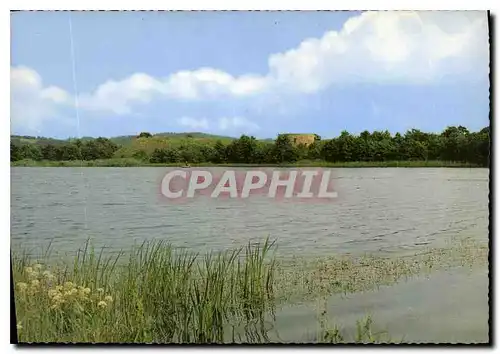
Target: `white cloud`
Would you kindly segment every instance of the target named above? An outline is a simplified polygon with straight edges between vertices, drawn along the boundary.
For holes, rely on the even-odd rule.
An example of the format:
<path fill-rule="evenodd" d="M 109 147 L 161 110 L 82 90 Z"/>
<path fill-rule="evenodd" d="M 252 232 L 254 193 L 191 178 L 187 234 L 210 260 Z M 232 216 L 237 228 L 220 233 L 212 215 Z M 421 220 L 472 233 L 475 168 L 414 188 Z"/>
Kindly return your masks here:
<path fill-rule="evenodd" d="M 268 93 L 279 94 L 288 91 L 303 93 L 313 93 L 338 83 L 372 82 L 427 83 L 440 80 L 446 75 L 465 75 L 476 77 L 488 74 L 488 37 L 486 12 L 367 12 L 349 19 L 340 31 L 329 31 L 320 38 L 308 38 L 291 50 L 271 55 L 268 60 L 269 72 L 266 76 L 246 75 L 235 77 L 223 71 L 211 68 L 177 72 L 164 79 L 156 79 L 145 74 L 136 74 L 120 82 L 109 82 L 102 85 L 86 101 L 88 106 L 103 109 L 109 108 L 116 113 L 128 113 L 132 102 L 149 102 L 155 94 L 169 98 L 190 100 L 229 97 L 238 98 Z"/>
<path fill-rule="evenodd" d="M 487 77 L 489 68 L 487 16 L 485 12 L 402 12 L 366 12 L 347 20 L 340 31 L 328 31 L 320 38 L 306 39 L 295 48 L 282 53 L 275 53 L 268 58 L 269 71 L 266 75 L 245 74 L 237 77 L 215 68 L 202 68 L 191 71 L 181 71 L 164 78 L 156 78 L 144 73 L 137 73 L 118 81 L 108 81 L 100 85 L 92 92 L 82 94 L 80 98 L 81 108 L 118 114 L 130 114 L 135 104 L 147 104 L 156 99 L 194 100 L 231 99 L 258 96 L 282 96 L 289 92 L 308 94 L 317 92 L 330 86 L 362 82 L 375 83 L 398 83 L 425 84 L 438 82 L 445 77 L 474 79 Z M 57 88 L 43 88 L 40 77 L 29 68 L 12 69 L 11 80 L 19 89 L 15 96 L 24 97 L 24 103 L 18 106 L 28 122 L 37 123 L 43 113 L 55 105 L 68 102 L 68 94 Z M 25 103 L 33 101 L 34 105 Z"/>
<path fill-rule="evenodd" d="M 156 93 L 161 94 L 164 88 L 162 83 L 156 79 L 144 73 L 136 73 L 125 79 L 120 81 L 116 81 L 110 80 L 102 84 L 91 94 L 85 93 L 80 96 L 80 103 L 82 107 L 91 110 L 104 111 L 108 110 L 116 114 L 130 114 L 132 109 L 131 105 L 135 103 L 149 103 Z"/>
<path fill-rule="evenodd" d="M 80 96 L 81 106 L 90 110 L 103 111 L 110 111 L 118 115 L 131 113 L 133 104 L 139 103 L 146 104 L 152 101 L 155 97 L 188 100 L 219 98 L 225 96 L 233 96 L 240 97 L 264 92 L 266 85 L 266 80 L 255 76 L 248 75 L 236 78 L 222 71 L 208 68 L 204 68 L 194 71 L 183 71 L 175 73 L 164 79 L 158 79 L 143 73 L 138 73 L 119 81 L 109 81 L 99 86 L 92 94 L 86 93 Z"/>
<path fill-rule="evenodd" d="M 261 128 L 255 123 L 250 121 L 243 117 L 224 117 L 219 119 L 219 129 L 224 131 L 231 130 L 235 130 L 249 133 L 257 130 Z"/>
<path fill-rule="evenodd" d="M 468 76 L 486 75 L 488 68 L 488 37 L 486 12 L 392 12 L 367 12 L 347 20 L 341 30 L 327 32 L 319 39 L 313 38 L 303 41 L 298 47 L 283 53 L 274 54 L 269 59 L 270 75 L 277 83 L 292 87 L 302 92 L 315 92 L 334 84 L 363 82 L 384 83 L 388 82 L 409 83 L 420 83 L 439 82 L 445 75 Z"/>
<path fill-rule="evenodd" d="M 212 127 L 219 131 L 232 132 L 239 132 L 248 133 L 255 132 L 261 128 L 255 123 L 243 117 L 236 116 L 234 117 L 223 117 L 218 119 L 216 127 Z M 192 130 L 207 130 L 211 127 L 209 121 L 205 118 L 182 117 L 176 121 L 180 125 L 187 127 Z"/>
<path fill-rule="evenodd" d="M 71 103 L 71 96 L 60 88 L 54 86 L 44 87 L 40 75 L 35 71 L 29 68 L 21 66 L 11 68 L 10 76 L 11 90 L 11 117 L 12 125 L 16 127 L 20 126 L 36 132 L 45 120 L 54 119 L 57 114 L 57 110 L 60 105 L 66 105 Z"/>
<path fill-rule="evenodd" d="M 198 119 L 189 117 L 183 117 L 178 120 L 179 124 L 187 127 L 194 130 L 203 129 L 205 130 L 209 128 L 209 124 L 207 119 L 205 118 Z"/>
<path fill-rule="evenodd" d="M 226 95 L 233 96 L 249 96 L 258 93 L 262 93 L 267 87 L 267 83 L 266 78 L 252 75 L 246 75 L 236 78 L 222 71 L 210 68 L 203 68 L 193 71 L 182 71 L 174 74 L 167 78 L 163 83 L 163 92 L 170 97 L 185 99 L 214 98 Z"/>

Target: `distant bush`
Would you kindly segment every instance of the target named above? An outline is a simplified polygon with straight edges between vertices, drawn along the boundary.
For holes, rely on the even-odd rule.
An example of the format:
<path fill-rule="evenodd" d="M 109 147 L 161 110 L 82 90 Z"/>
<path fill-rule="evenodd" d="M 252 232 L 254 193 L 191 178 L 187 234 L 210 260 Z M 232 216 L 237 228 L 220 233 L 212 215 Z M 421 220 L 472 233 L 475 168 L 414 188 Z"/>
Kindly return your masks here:
<path fill-rule="evenodd" d="M 152 134 L 148 132 L 141 132 L 138 136 L 138 138 L 151 138 L 152 136 Z"/>
<path fill-rule="evenodd" d="M 260 164 L 293 163 L 300 160 L 323 161 L 331 163 L 410 161 L 441 161 L 454 163 L 489 166 L 490 152 L 490 141 L 489 126 L 478 132 L 470 132 L 462 126 L 456 127 L 451 126 L 445 129 L 441 134 L 427 133 L 414 129 L 408 131 L 403 135 L 397 133 L 393 136 L 387 131 L 363 132 L 356 136 L 344 130 L 337 138 L 323 140 L 317 134 L 311 145 L 295 144 L 283 134 L 274 141 L 260 141 L 252 136 L 243 135 L 238 139 L 215 140 L 211 138 L 199 137 L 176 139 L 154 136 L 144 131 L 139 137 L 152 137 L 151 139 L 135 141 L 131 146 L 121 147 L 106 138 L 86 140 L 77 139 L 66 143 L 40 145 L 31 143 L 21 143 L 17 140 L 11 142 L 11 162 L 27 159 L 37 161 L 43 160 L 58 161 L 84 160 L 89 161 L 114 158 L 132 158 L 153 163 L 215 163 Z"/>
<path fill-rule="evenodd" d="M 148 154 L 143 150 L 137 150 L 139 151 L 135 151 L 132 156 L 133 156 L 133 158 L 145 161 L 148 161 L 149 159 Z"/>

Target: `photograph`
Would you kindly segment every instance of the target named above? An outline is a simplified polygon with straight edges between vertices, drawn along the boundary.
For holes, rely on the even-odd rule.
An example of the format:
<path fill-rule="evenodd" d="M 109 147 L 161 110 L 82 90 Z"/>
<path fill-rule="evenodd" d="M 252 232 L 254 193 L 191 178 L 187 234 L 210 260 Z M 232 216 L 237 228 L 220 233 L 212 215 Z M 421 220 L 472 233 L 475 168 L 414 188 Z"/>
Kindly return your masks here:
<path fill-rule="evenodd" d="M 492 79 L 493 15 L 483 10 L 249 11 L 36 11 L 10 10 L 10 251 L 11 343 L 21 346 L 33 344 L 290 345 L 356 345 L 491 344 L 492 209 Z"/>

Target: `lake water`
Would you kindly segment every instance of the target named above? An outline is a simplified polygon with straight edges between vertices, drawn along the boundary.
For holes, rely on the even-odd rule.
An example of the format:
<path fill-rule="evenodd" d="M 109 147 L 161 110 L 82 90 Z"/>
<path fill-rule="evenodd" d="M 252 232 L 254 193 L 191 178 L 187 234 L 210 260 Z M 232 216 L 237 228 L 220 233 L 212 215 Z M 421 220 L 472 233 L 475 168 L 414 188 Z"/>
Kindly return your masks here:
<path fill-rule="evenodd" d="M 339 194 L 339 199 L 329 203 L 313 204 L 271 201 L 264 197 L 256 197 L 245 200 L 219 200 L 200 197 L 183 204 L 165 202 L 159 196 L 159 182 L 167 169 L 160 168 L 12 168 L 11 233 L 13 246 L 35 247 L 48 244 L 51 239 L 55 249 L 72 251 L 90 236 L 96 246 L 106 246 L 115 249 L 127 248 L 145 239 L 159 238 L 168 240 L 175 246 L 201 251 L 231 247 L 269 236 L 278 241 L 280 254 L 293 253 L 312 255 L 339 253 L 398 252 L 439 244 L 448 236 L 468 236 L 486 239 L 488 223 L 488 169 L 414 169 L 335 169 L 335 188 Z"/>
<path fill-rule="evenodd" d="M 221 250 L 269 237 L 278 241 L 280 256 L 299 255 L 306 257 L 351 253 L 356 254 L 370 253 L 388 255 L 400 255 L 429 247 L 440 247 L 451 237 L 463 237 L 483 241 L 488 240 L 488 169 L 420 168 L 397 169 L 387 168 L 334 169 L 335 189 L 339 195 L 338 200 L 327 203 L 276 202 L 262 196 L 241 200 L 199 198 L 183 204 L 166 202 L 159 197 L 160 180 L 168 169 L 158 168 L 11 168 L 11 248 L 39 250 L 51 241 L 56 251 L 74 251 L 91 237 L 95 246 L 108 247 L 108 252 L 125 249 L 146 239 L 165 239 L 177 247 L 184 247 L 194 251 Z M 487 278 L 482 271 L 473 275 L 434 275 L 434 283 L 417 280 L 371 293 L 355 294 L 351 300 L 340 300 L 344 310 L 335 309 L 335 313 L 358 314 L 370 300 L 375 321 L 378 317 L 391 328 L 410 326 L 413 332 L 405 339 L 419 341 L 426 338 L 448 341 L 487 341 Z M 459 287 L 452 293 L 462 294 L 469 299 L 466 306 L 453 300 L 442 306 L 430 304 L 440 289 L 423 283 L 440 285 L 444 291 Z M 299 308 L 287 312 L 284 322 L 306 321 L 307 315 Z M 471 315 L 469 326 L 462 326 L 463 335 L 453 329 L 461 312 L 460 321 L 468 321 L 466 316 Z M 435 313 L 435 327 L 424 325 Z M 286 331 L 294 335 L 300 326 Z M 441 328 L 440 335 L 432 329 Z"/>
<path fill-rule="evenodd" d="M 356 321 L 364 319 L 367 315 L 371 315 L 373 320 L 373 333 L 386 331 L 392 340 L 414 343 L 488 343 L 488 320 L 489 316 L 488 297 L 488 269 L 458 269 L 451 271 L 439 271 L 427 276 L 422 276 L 390 286 L 384 286 L 377 291 L 349 294 L 345 296 L 332 296 L 329 300 L 327 309 L 331 325 L 338 324 L 348 333 L 356 334 Z M 276 321 L 273 341 L 279 339 L 285 342 L 313 342 L 318 329 L 317 309 L 316 302 L 285 307 L 276 316 Z"/>

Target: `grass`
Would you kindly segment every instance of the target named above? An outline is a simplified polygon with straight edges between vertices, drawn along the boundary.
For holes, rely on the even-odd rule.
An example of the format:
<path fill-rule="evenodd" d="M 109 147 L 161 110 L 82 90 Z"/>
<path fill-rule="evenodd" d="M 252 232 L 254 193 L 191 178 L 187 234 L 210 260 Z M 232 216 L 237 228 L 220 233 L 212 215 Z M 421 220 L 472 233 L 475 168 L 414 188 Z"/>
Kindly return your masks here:
<path fill-rule="evenodd" d="M 124 158 L 132 157 L 139 152 L 143 152 L 149 156 L 153 153 L 155 149 L 176 148 L 187 145 L 193 145 L 200 146 L 205 145 L 210 146 L 214 146 L 218 140 L 228 145 L 234 139 L 229 137 L 215 136 L 197 133 L 186 134 L 158 135 L 147 138 L 133 138 L 126 141 L 113 141 L 120 142 L 122 146 L 115 152 L 115 157 Z M 188 137 L 189 134 L 192 137 Z"/>
<path fill-rule="evenodd" d="M 114 158 L 112 159 L 106 159 L 87 161 L 74 160 L 68 161 L 52 161 L 48 160 L 36 161 L 28 159 L 20 160 L 15 162 L 11 162 L 11 166 L 16 167 L 137 167 L 144 166 L 144 162 L 140 160 L 132 158 Z"/>
<path fill-rule="evenodd" d="M 488 245 L 470 240 L 460 240 L 445 248 L 427 250 L 408 256 L 396 258 L 386 258 L 379 256 L 339 256 L 308 260 L 300 258 L 276 258 L 275 243 L 267 241 L 220 253 L 209 253 L 204 256 L 174 249 L 167 243 L 156 241 L 146 242 L 127 253 L 121 252 L 113 256 L 105 256 L 103 250 L 97 254 L 89 243 L 72 258 L 55 258 L 48 252 L 35 258 L 24 253 L 14 253 L 12 264 L 15 283 L 15 300 L 19 342 L 157 343 L 271 343 L 268 334 L 273 328 L 276 309 L 283 304 L 313 300 L 318 300 L 319 326 L 317 342 L 337 343 L 350 342 L 393 342 L 386 332 L 373 332 L 371 317 L 359 321 L 355 333 L 344 331 L 338 324 L 331 325 L 326 311 L 328 298 L 333 294 L 372 290 L 381 285 L 389 285 L 411 276 L 436 269 L 487 264 Z"/>
<path fill-rule="evenodd" d="M 195 132 L 173 133 L 164 132 L 162 133 L 156 133 L 150 138 L 143 138 L 137 139 L 137 135 L 130 135 L 110 137 L 109 139 L 115 143 L 126 147 L 134 144 L 138 140 L 143 140 L 150 139 L 153 143 L 158 141 L 177 144 L 184 142 L 196 142 L 196 141 L 212 143 L 214 144 L 218 140 L 225 142 L 229 142 L 236 139 L 232 137 L 208 134 L 207 133 Z M 11 141 L 15 143 L 26 143 L 43 145 L 48 144 L 63 145 L 77 138 L 61 139 L 49 138 L 43 137 L 27 136 L 11 135 Z M 96 139 L 92 137 L 82 137 L 81 139 L 86 141 Z"/>
<path fill-rule="evenodd" d="M 343 255 L 310 259 L 295 257 L 280 260 L 276 262 L 276 271 L 275 296 L 278 303 L 302 302 L 315 299 L 319 296 L 327 296 L 335 294 L 345 294 L 373 290 L 385 285 L 390 285 L 420 274 L 427 274 L 436 270 L 450 269 L 456 267 L 470 267 L 487 264 L 489 251 L 487 243 L 480 242 L 468 239 L 451 240 L 449 245 L 441 248 L 429 248 L 407 256 L 387 257 L 371 255 L 356 256 Z"/>
<path fill-rule="evenodd" d="M 194 167 L 288 167 L 292 168 L 297 167 L 319 167 L 342 168 L 392 168 L 396 167 L 407 168 L 440 167 L 463 168 L 468 168 L 485 167 L 468 163 L 446 161 L 379 161 L 337 162 L 315 161 L 300 161 L 295 163 L 277 164 L 237 164 L 233 163 L 219 164 L 207 163 L 189 164 Z M 179 167 L 186 165 L 183 163 L 150 163 L 139 159 L 131 158 L 114 158 L 110 159 L 105 159 L 89 161 L 82 161 L 78 160 L 68 161 L 46 161 L 23 160 L 11 162 L 11 166 L 16 167 Z"/>
<path fill-rule="evenodd" d="M 67 263 L 57 264 L 32 262 L 25 256 L 13 255 L 13 272 L 16 285 L 15 297 L 19 342 L 67 342 L 208 343 L 228 341 L 227 334 L 241 326 L 246 330 L 246 343 L 265 336 L 264 315 L 273 313 L 273 292 L 272 288 L 273 260 L 267 257 L 273 245 L 267 241 L 261 244 L 219 254 L 208 254 L 204 257 L 185 252 L 178 252 L 162 242 L 146 243 L 131 250 L 127 261 L 123 259 L 123 253 L 113 258 L 97 254 L 88 247 L 77 255 L 71 265 Z"/>
<path fill-rule="evenodd" d="M 340 326 L 336 324 L 331 327 L 326 320 L 326 312 L 324 312 L 321 317 L 320 322 L 321 329 L 317 337 L 316 341 L 320 343 L 339 344 L 345 343 L 362 344 L 398 343 L 398 341 L 393 340 L 390 336 L 387 331 L 373 331 L 373 320 L 371 316 L 367 316 L 363 319 L 356 321 L 356 333 L 350 333 L 346 331 Z"/>

